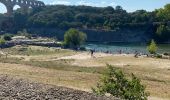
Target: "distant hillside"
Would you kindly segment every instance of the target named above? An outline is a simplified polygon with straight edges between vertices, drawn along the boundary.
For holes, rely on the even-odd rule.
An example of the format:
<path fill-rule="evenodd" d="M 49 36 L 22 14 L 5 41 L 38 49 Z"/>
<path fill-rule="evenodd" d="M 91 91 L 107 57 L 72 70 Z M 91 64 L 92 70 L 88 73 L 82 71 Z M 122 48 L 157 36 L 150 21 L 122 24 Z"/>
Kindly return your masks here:
<path fill-rule="evenodd" d="M 170 27 L 168 23 L 169 20 L 170 22 L 170 16 L 167 14 L 170 13 L 170 4 L 164 7 L 164 8 L 156 10 L 152 12 L 148 12 L 144 10 L 138 10 L 134 12 L 130 13 L 129 13 L 120 6 L 114 7 L 116 8 L 110 7 L 101 7 L 79 6 L 69 6 L 59 5 L 47 6 L 42 8 L 38 8 L 33 10 L 28 14 L 24 14 L 19 10 L 16 11 L 12 20 L 13 25 L 9 24 L 9 21 L 5 20 L 7 23 L 3 22 L 3 24 L 1 24 L 1 30 L 8 31 L 16 32 L 25 28 L 36 34 L 43 35 L 55 36 L 61 38 L 62 39 L 65 30 L 69 29 L 70 28 L 77 28 L 85 31 L 94 30 L 100 33 L 100 36 L 97 36 L 97 34 L 95 34 L 98 38 L 92 39 L 94 38 L 89 35 L 90 40 L 98 40 L 103 41 L 101 40 L 107 41 L 107 38 L 113 37 L 117 37 L 121 34 L 119 34 L 115 36 L 115 34 L 111 34 L 105 35 L 106 33 L 105 32 L 109 31 L 109 33 L 120 33 L 120 32 L 127 38 L 131 37 L 130 40 L 133 38 L 135 41 L 136 37 L 139 38 L 137 41 L 140 42 L 145 37 L 147 42 L 148 41 L 152 38 L 153 38 L 159 42 L 166 42 L 170 41 Z M 63 31 L 61 33 L 57 32 L 58 29 Z M 132 37 L 132 32 L 136 32 L 134 37 L 133 35 Z M 115 40 L 109 39 L 108 38 L 108 42 L 113 41 Z M 141 33 L 138 37 L 136 33 Z M 145 36 L 140 38 L 141 34 Z M 103 36 L 106 37 L 106 38 L 102 39 Z M 124 39 L 120 37 L 122 41 Z M 128 42 L 128 38 L 127 41 L 123 41 Z M 93 31 L 89 32 L 92 33 Z"/>

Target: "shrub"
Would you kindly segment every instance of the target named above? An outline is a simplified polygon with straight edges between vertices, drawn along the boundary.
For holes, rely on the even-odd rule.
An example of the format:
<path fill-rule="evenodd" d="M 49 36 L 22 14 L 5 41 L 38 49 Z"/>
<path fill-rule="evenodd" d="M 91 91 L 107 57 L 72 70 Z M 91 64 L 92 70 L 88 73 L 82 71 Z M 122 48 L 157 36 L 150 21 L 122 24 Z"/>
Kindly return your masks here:
<path fill-rule="evenodd" d="M 92 88 L 93 92 L 98 93 L 96 94 L 102 95 L 106 93 L 110 93 L 112 95 L 121 99 L 136 100 L 147 100 L 147 98 L 149 95 L 149 94 L 145 92 L 145 87 L 142 85 L 141 84 L 139 79 L 133 74 L 132 73 L 131 79 L 126 78 L 124 74 L 121 70 L 113 68 L 111 65 L 107 65 L 107 67 L 108 67 L 106 72 L 101 79 L 96 88 Z"/>
<path fill-rule="evenodd" d="M 2 37 L 0 40 L 0 45 L 4 45 L 6 42 Z"/>
<path fill-rule="evenodd" d="M 70 29 L 65 33 L 64 38 L 64 45 L 69 47 L 71 48 L 78 49 L 76 48 L 80 47 L 80 45 L 84 43 L 87 37 L 86 34 L 75 29 L 72 28 Z"/>
<path fill-rule="evenodd" d="M 24 36 L 30 39 L 32 38 L 32 35 L 29 33 L 28 33 L 26 29 L 23 29 L 23 31 L 18 31 L 17 34 L 23 36 Z"/>
<path fill-rule="evenodd" d="M 13 35 L 11 34 L 5 34 L 1 37 L 6 41 L 8 41 L 12 40 Z"/>
<path fill-rule="evenodd" d="M 170 56 L 170 53 L 165 53 L 162 55 L 169 56 Z"/>
<path fill-rule="evenodd" d="M 86 48 L 84 47 L 80 47 L 80 49 L 78 50 L 85 51 L 86 51 Z"/>
<path fill-rule="evenodd" d="M 150 44 L 147 48 L 148 50 L 151 54 L 155 54 L 158 48 L 157 45 L 153 39 Z"/>
<path fill-rule="evenodd" d="M 162 55 L 158 54 L 157 53 L 156 58 L 162 58 Z"/>

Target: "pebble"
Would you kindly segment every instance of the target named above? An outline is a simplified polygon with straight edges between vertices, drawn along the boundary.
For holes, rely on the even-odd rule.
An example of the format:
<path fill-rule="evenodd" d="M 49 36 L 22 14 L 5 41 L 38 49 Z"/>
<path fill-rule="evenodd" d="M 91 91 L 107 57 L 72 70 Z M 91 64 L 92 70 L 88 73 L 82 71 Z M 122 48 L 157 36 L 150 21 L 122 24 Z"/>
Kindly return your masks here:
<path fill-rule="evenodd" d="M 22 79 L 18 79 L 10 77 L 7 75 L 0 75 L 0 100 L 116 100 L 118 99 L 113 99 L 113 97 L 99 96 L 95 95 L 95 94 L 82 91 L 71 89 L 63 87 L 59 87 L 51 85 L 47 85 L 43 84 L 30 82 Z"/>

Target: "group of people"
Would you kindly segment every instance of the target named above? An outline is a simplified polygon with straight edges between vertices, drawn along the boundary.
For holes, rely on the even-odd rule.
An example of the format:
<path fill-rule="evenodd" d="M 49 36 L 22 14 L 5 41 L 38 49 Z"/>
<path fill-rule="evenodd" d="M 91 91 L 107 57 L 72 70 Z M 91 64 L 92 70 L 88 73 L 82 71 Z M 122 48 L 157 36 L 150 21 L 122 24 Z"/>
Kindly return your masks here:
<path fill-rule="evenodd" d="M 94 49 L 90 49 L 90 52 L 91 56 L 94 56 L 94 52 L 96 52 L 96 50 Z M 112 51 L 106 50 L 108 51 L 99 51 L 101 52 L 109 54 L 112 54 Z M 116 51 L 119 53 L 117 54 L 122 54 L 124 52 L 121 50 Z"/>
<path fill-rule="evenodd" d="M 97 50 L 93 49 L 88 50 L 90 51 L 91 57 L 94 57 L 94 52 L 97 52 L 95 51 Z M 136 58 L 141 54 L 137 51 L 134 52 Z M 124 52 L 121 50 L 116 51 L 119 53 L 117 54 L 122 54 Z M 110 53 L 111 54 L 113 52 L 105 51 L 107 52 L 103 52 L 109 54 Z M 129 54 L 128 52 L 127 54 Z"/>

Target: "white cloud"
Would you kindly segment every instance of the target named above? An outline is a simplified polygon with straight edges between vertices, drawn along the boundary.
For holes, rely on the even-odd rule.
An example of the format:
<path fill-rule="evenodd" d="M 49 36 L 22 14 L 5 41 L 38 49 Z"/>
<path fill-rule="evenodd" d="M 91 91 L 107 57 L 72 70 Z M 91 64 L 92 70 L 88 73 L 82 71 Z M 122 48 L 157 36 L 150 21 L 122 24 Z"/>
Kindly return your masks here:
<path fill-rule="evenodd" d="M 1 8 L 0 13 L 6 13 L 7 12 L 6 8 L 4 4 L 0 3 L 0 10 Z"/>
<path fill-rule="evenodd" d="M 72 3 L 66 0 L 56 0 L 51 3 L 50 4 L 52 5 L 57 4 L 70 5 Z"/>

